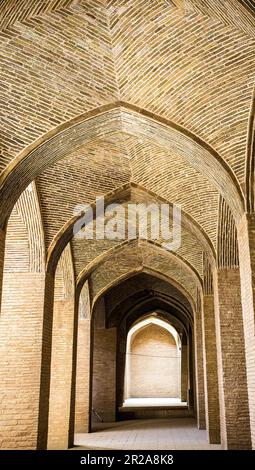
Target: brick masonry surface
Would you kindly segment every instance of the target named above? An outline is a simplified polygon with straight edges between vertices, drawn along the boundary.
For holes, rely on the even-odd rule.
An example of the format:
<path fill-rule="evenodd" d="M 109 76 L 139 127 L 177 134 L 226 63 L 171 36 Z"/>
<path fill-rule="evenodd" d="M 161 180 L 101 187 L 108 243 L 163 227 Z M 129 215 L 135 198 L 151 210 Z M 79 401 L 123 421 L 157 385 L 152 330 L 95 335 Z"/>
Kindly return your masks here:
<path fill-rule="evenodd" d="M 254 124 L 255 120 L 254 81 L 255 49 L 254 9 L 250 0 L 41 0 L 4 0 L 0 2 L 1 120 L 0 175 L 0 278 L 1 302 L 0 325 L 0 448 L 26 449 L 67 448 L 73 444 L 74 431 L 88 432 L 92 406 L 107 421 L 113 421 L 124 396 L 125 357 L 128 332 L 132 325 L 153 314 L 172 324 L 184 342 L 178 379 L 168 391 L 185 398 L 188 390 L 189 412 L 196 417 L 198 429 L 207 429 L 208 439 L 230 449 L 255 447 L 255 359 L 254 274 L 255 270 L 254 179 Z M 182 209 L 182 245 L 173 254 L 163 247 L 163 237 L 131 240 L 88 240 L 73 238 L 74 214 L 76 205 L 93 204 L 100 195 L 110 204 L 120 204 L 126 211 L 129 203 L 160 204 L 179 204 Z M 159 367 L 154 367 L 150 374 L 140 358 L 132 371 L 140 378 L 139 394 Z M 149 353 L 154 347 L 144 332 L 144 348 Z M 170 363 L 161 360 L 161 369 L 170 371 Z M 166 384 L 162 380 L 157 393 L 162 394 Z M 177 364 L 169 374 L 177 377 Z"/>

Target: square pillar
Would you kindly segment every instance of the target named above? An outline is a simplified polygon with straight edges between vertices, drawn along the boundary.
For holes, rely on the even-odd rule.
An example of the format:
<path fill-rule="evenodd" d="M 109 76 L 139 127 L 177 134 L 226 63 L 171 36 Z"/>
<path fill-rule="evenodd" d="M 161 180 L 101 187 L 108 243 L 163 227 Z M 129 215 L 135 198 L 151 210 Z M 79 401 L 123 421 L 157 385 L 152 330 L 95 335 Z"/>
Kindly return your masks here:
<path fill-rule="evenodd" d="M 112 328 L 108 329 L 104 328 L 94 328 L 93 355 L 93 365 L 92 388 L 92 406 L 96 413 L 98 413 L 104 422 L 114 422 L 116 418 L 116 335 L 116 328 Z"/>
<path fill-rule="evenodd" d="M 89 318 L 79 318 L 78 325 L 77 352 L 76 381 L 75 408 L 75 433 L 84 433 L 89 432 L 89 425 L 90 427 L 89 419 L 90 413 L 89 405 L 90 377 L 90 346 L 91 322 Z"/>
<path fill-rule="evenodd" d="M 69 427 L 70 421 L 71 399 L 72 376 L 73 360 L 73 346 L 74 324 L 74 297 L 64 300 L 54 300 L 53 322 L 52 345 L 51 370 L 50 393 L 49 412 L 48 435 L 48 440 L 47 449 L 63 450 L 68 448 L 69 444 Z"/>
<path fill-rule="evenodd" d="M 216 334 L 218 374 L 221 430 L 221 441 L 224 449 L 251 449 L 250 421 L 249 414 L 247 380 L 245 353 L 243 323 L 240 286 L 240 273 L 238 268 L 215 270 L 214 276 L 215 312 Z"/>
<path fill-rule="evenodd" d="M 51 276 L 44 273 L 27 272 L 5 273 L 3 284 L 2 308 L 0 319 L 0 401 L 1 405 L 0 424 L 0 449 L 45 449 L 47 442 L 48 410 L 50 369 L 51 332 L 53 288 L 54 282 Z"/>
<path fill-rule="evenodd" d="M 243 320 L 245 343 L 247 375 L 250 421 L 252 444 L 252 448 L 255 449 L 255 214 L 245 214 L 237 227 L 240 270 L 241 286 L 241 297 L 243 313 Z"/>
<path fill-rule="evenodd" d="M 205 408 L 205 404 L 204 381 L 204 375 L 203 352 L 203 348 L 202 325 L 202 321 L 201 310 L 196 310 L 194 319 L 195 353 L 195 359 L 196 381 L 196 395 L 197 421 L 198 429 L 206 429 Z"/>
<path fill-rule="evenodd" d="M 181 352 L 181 401 L 184 402 L 188 402 L 188 371 L 188 347 L 187 343 L 185 344 L 182 343 Z"/>
<path fill-rule="evenodd" d="M 211 444 L 218 444 L 221 442 L 220 429 L 219 400 L 217 366 L 216 332 L 215 330 L 214 295 L 204 295 L 203 300 L 202 325 L 203 327 L 203 347 L 204 369 L 205 406 L 206 416 L 206 427 L 208 435 L 208 439 Z"/>
<path fill-rule="evenodd" d="M 116 364 L 116 406 L 117 410 L 122 406 L 125 399 L 125 378 L 126 356 L 126 348 L 127 338 L 125 326 L 122 324 L 117 331 L 117 341 Z"/>

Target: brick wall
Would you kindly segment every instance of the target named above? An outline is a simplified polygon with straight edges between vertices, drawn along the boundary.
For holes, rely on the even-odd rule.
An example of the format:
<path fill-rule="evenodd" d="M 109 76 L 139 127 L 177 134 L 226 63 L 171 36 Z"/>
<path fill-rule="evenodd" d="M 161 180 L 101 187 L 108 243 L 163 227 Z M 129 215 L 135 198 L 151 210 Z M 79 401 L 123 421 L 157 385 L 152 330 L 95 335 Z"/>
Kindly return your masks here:
<path fill-rule="evenodd" d="M 218 382 L 217 369 L 218 371 L 217 362 L 216 337 L 215 324 L 214 301 L 213 295 L 204 295 L 202 316 L 203 338 L 203 354 L 204 374 L 204 378 L 206 422 L 206 426 L 208 437 L 210 443 L 220 443 L 221 439 L 220 434 L 220 425 L 219 402 Z"/>
<path fill-rule="evenodd" d="M 71 406 L 71 392 L 73 357 L 74 312 L 74 281 L 71 251 L 68 245 L 63 252 L 56 269 L 55 278 L 53 319 L 51 366 L 50 391 L 48 434 L 47 449 L 64 449 L 68 448 L 69 438 L 69 426 Z"/>
<path fill-rule="evenodd" d="M 3 274 L 4 266 L 4 262 L 5 244 L 5 239 L 6 235 L 4 231 L 0 229 L 0 307 L 1 309 L 2 293 Z"/>
<path fill-rule="evenodd" d="M 205 408 L 205 401 L 204 378 L 204 370 L 203 349 L 202 326 L 202 320 L 201 311 L 197 310 L 195 313 L 194 322 L 194 336 L 195 358 L 195 363 L 196 385 L 196 400 L 197 420 L 197 424 L 199 429 L 206 429 Z"/>
<path fill-rule="evenodd" d="M 89 414 L 90 416 L 89 401 L 90 365 L 90 319 L 79 318 L 78 325 L 77 354 L 77 362 L 76 385 L 75 408 L 75 432 L 79 433 L 81 432 L 89 432 Z"/>
<path fill-rule="evenodd" d="M 59 300 L 54 302 L 53 336 L 52 343 L 51 373 L 50 394 L 49 417 L 48 440 L 48 449 L 66 449 L 68 446 L 68 438 L 70 411 L 71 380 L 72 366 L 73 338 L 74 304 L 74 300 Z"/>
<path fill-rule="evenodd" d="M 254 278 L 255 266 L 255 220 L 254 216 L 247 216 L 245 215 L 241 221 L 238 230 L 239 253 L 241 281 L 241 295 L 243 314 L 243 320 L 245 339 L 245 347 L 247 370 L 247 376 L 249 403 L 249 407 L 251 431 L 253 449 L 255 449 L 255 360 L 255 335 L 254 337 L 255 329 L 254 308 L 255 286 Z"/>
<path fill-rule="evenodd" d="M 188 353 L 188 348 L 187 344 L 182 344 L 181 355 L 181 400 L 185 402 L 188 402 L 188 389 L 189 379 L 188 375 L 189 371 L 189 367 L 188 362 L 189 364 Z"/>
<path fill-rule="evenodd" d="M 25 191 L 17 202 L 8 221 L 5 249 L 3 290 L 2 305 L 0 320 L 1 350 L 1 401 L 3 408 L 1 431 L 1 448 L 46 448 L 48 417 L 49 370 L 50 364 L 52 303 L 53 296 L 52 285 L 52 277 L 44 274 L 44 247 L 42 226 L 39 207 L 36 192 L 31 185 L 31 191 Z M 3 232 L 1 232 L 1 246 L 4 241 Z"/>
<path fill-rule="evenodd" d="M 245 355 L 243 321 L 241 301 L 240 282 L 240 273 L 238 268 L 236 269 L 227 269 L 217 270 L 214 275 L 215 311 L 217 354 L 218 372 L 220 413 L 221 435 L 221 442 L 224 449 L 251 449 L 250 421 L 248 399 L 247 379 Z"/>
<path fill-rule="evenodd" d="M 155 397 L 167 397 L 172 398 L 180 397 L 180 393 L 181 375 L 180 377 L 181 365 L 180 354 L 173 336 L 165 329 L 157 325 L 148 325 L 136 333 L 132 338 L 129 352 L 130 356 L 130 397 L 138 398 Z"/>
<path fill-rule="evenodd" d="M 117 351 L 116 358 L 116 402 L 117 408 L 121 406 L 126 398 L 125 393 L 125 381 L 126 359 L 126 342 L 127 336 L 125 322 L 122 322 L 117 330 L 117 348 L 116 353 Z"/>
<path fill-rule="evenodd" d="M 2 310 L 0 320 L 0 351 L 1 359 L 0 398 L 2 412 L 0 418 L 0 445 L 2 449 L 35 449 L 37 445 L 38 434 L 39 402 L 41 378 L 42 344 L 42 333 L 44 310 L 45 273 L 5 273 L 3 287 Z"/>
<path fill-rule="evenodd" d="M 16 197 L 36 176 L 43 216 L 47 247 L 72 214 L 73 206 L 78 202 L 85 202 L 130 180 L 171 201 L 181 203 L 184 209 L 196 222 L 183 231 L 183 243 L 178 253 L 188 262 L 185 266 L 174 258 L 145 247 L 112 253 L 92 274 L 90 279 L 94 298 L 121 276 L 147 268 L 171 277 L 185 289 L 193 300 L 200 280 L 187 267 L 189 262 L 201 275 L 201 226 L 216 249 L 218 199 L 220 191 L 236 217 L 243 212 L 241 192 L 245 195 L 245 181 L 247 132 L 254 77 L 254 32 L 249 1 L 196 0 L 168 2 L 161 0 L 138 0 L 89 0 L 49 0 L 42 2 L 11 0 L 0 5 L 1 56 L 4 64 L 0 86 L 3 93 L 3 125 L 0 169 L 12 162 L 6 184 L 1 186 L 0 223 L 4 227 L 6 214 L 13 210 L 7 240 L 1 334 L 3 381 L 0 386 L 5 408 L 2 431 L 2 445 L 45 448 L 47 437 L 51 347 L 53 343 L 53 380 L 57 380 L 59 356 L 63 365 L 65 352 L 63 337 L 69 338 L 70 331 L 60 319 L 61 313 L 72 316 L 71 300 L 56 298 L 52 344 L 51 339 L 54 279 L 43 274 L 45 259 L 43 233 L 35 184 L 31 184 L 13 209 Z M 242 220 L 238 228 L 243 310 L 241 312 L 239 285 L 233 271 L 218 275 L 216 296 L 217 346 L 223 443 L 227 447 L 249 446 L 245 376 L 247 372 L 249 411 L 253 448 L 255 444 L 255 372 L 254 309 L 255 223 L 252 216 Z M 204 427 L 204 385 L 200 312 L 195 317 L 195 338 L 199 426 Z M 73 242 L 76 274 L 97 256 L 113 246 L 107 243 L 87 245 Z M 14 158 L 38 138 L 40 145 L 15 167 Z M 104 113 L 98 108 L 118 100 L 127 101 Z M 211 317 L 205 317 L 205 346 L 212 326 Z M 84 119 L 69 127 L 68 120 L 91 111 Z M 229 219 L 223 216 L 222 237 L 229 231 Z M 0 255 L 4 250 L 4 234 L 0 231 Z M 17 384 L 25 390 L 26 397 L 16 393 Z M 54 135 L 56 126 L 63 124 L 62 131 Z M 3 267 L 3 256 L 0 256 L 0 278 Z M 15 405 L 17 411 L 15 419 L 10 419 Z M 211 358 L 205 348 L 205 358 L 209 362 Z M 233 389 L 232 397 L 228 396 L 228 389 Z M 245 349 L 242 331 L 243 320 Z"/>
<path fill-rule="evenodd" d="M 93 349 L 93 371 L 92 394 L 92 406 L 95 410 L 102 417 L 105 422 L 111 422 L 115 420 L 116 392 L 116 328 L 104 329 L 95 328 L 94 332 Z M 94 414 L 91 418 L 95 419 Z"/>

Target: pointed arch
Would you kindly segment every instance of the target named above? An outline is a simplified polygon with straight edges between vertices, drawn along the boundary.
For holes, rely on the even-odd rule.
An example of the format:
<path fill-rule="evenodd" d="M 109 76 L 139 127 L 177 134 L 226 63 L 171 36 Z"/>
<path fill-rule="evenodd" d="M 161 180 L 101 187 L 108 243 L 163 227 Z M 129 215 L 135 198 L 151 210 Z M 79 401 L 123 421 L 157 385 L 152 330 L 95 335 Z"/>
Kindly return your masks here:
<path fill-rule="evenodd" d="M 119 101 L 95 109 L 83 114 L 60 125 L 45 134 L 28 146 L 13 159 L 0 176 L 0 198 L 2 202 L 0 210 L 1 229 L 4 225 L 14 205 L 22 191 L 44 170 L 50 165 L 64 157 L 85 143 L 117 132 L 122 132 L 151 140 L 158 146 L 171 150 L 181 156 L 212 182 L 229 204 L 235 217 L 239 218 L 244 210 L 244 200 L 242 191 L 231 168 L 215 150 L 196 135 L 176 123 L 126 102 Z"/>
<path fill-rule="evenodd" d="M 48 250 L 47 263 L 47 272 L 51 272 L 54 271 L 56 264 L 62 251 L 66 245 L 71 239 L 73 237 L 75 225 L 80 223 L 78 222 L 82 220 L 83 215 L 78 215 L 70 218 L 55 236 Z M 159 203 L 168 204 L 171 211 L 173 208 L 173 204 L 165 199 L 135 183 L 128 183 L 106 194 L 104 197 L 105 206 L 116 203 L 123 203 L 131 201 L 133 189 L 138 189 L 143 192 L 146 198 L 150 197 Z M 201 226 L 188 214 L 182 211 L 182 219 L 184 227 L 185 228 L 194 235 L 199 242 L 213 264 L 216 258 L 216 255 L 214 247 L 210 239 Z M 94 221 L 96 218 L 96 201 L 93 201 L 90 205 L 93 212 Z"/>
<path fill-rule="evenodd" d="M 190 290 L 195 294 L 196 289 L 202 289 L 202 281 L 199 275 L 193 267 L 185 260 L 175 253 L 170 252 L 154 243 L 146 240 L 130 240 L 120 244 L 100 255 L 81 272 L 78 277 L 76 283 L 78 291 L 82 288 L 84 282 L 103 266 L 106 263 L 108 267 L 111 262 L 113 263 L 114 255 L 121 256 L 131 250 L 139 250 L 142 259 L 134 262 L 133 269 L 139 272 L 144 268 L 154 268 L 153 263 L 155 262 L 147 259 L 148 253 L 144 255 L 144 250 L 152 250 L 153 254 L 164 255 L 164 260 L 168 258 L 169 262 L 168 265 L 170 270 L 172 264 L 175 265 L 174 269 L 179 268 L 178 277 L 181 278 L 181 272 L 183 272 L 183 280 L 185 280 L 187 291 Z M 101 293 L 101 289 L 99 285 L 95 289 L 94 295 L 92 292 L 95 301 Z M 155 269 L 160 271 L 160 261 L 156 260 Z M 98 282 L 99 277 L 96 272 L 96 279 L 98 284 Z M 105 275 L 103 281 L 103 282 L 107 282 Z M 114 274 L 113 276 L 113 283 L 114 281 Z"/>
<path fill-rule="evenodd" d="M 162 279 L 171 284 L 175 287 L 180 290 L 180 292 L 187 298 L 194 312 L 196 308 L 196 299 L 186 288 L 186 287 L 177 280 L 170 276 L 162 273 L 163 272 L 158 271 L 152 267 L 145 266 L 135 269 L 131 269 L 123 275 L 116 276 L 112 282 L 106 285 L 98 295 L 92 301 L 92 306 L 91 310 L 93 315 L 94 305 L 98 302 L 100 298 L 104 295 L 113 287 L 137 274 L 144 273 L 149 274 L 159 279 Z M 81 288 L 81 284 L 77 287 L 77 291 L 79 294 L 79 288 Z M 201 288 L 199 288 L 199 291 L 202 292 Z"/>

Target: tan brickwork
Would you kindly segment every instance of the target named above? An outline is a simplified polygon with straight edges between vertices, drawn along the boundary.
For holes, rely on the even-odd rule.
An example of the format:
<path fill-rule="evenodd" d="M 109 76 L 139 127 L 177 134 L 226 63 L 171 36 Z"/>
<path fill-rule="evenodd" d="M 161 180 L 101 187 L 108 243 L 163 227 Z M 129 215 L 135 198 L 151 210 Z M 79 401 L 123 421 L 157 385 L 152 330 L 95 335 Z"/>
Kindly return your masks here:
<path fill-rule="evenodd" d="M 207 428 L 210 442 L 219 442 L 219 405 L 222 448 L 238 449 L 255 447 L 255 342 L 254 291 L 255 255 L 254 182 L 254 83 L 255 47 L 254 8 L 249 0 L 20 0 L 2 0 L 0 4 L 1 112 L 0 185 L 0 291 L 3 280 L 3 293 L 0 317 L 1 393 L 0 448 L 29 449 L 67 448 L 73 444 L 73 431 L 88 431 L 92 405 L 107 421 L 115 420 L 116 404 L 121 405 L 124 386 L 124 362 L 119 356 L 125 353 L 127 333 L 132 324 L 153 312 L 170 322 L 187 340 L 182 349 L 181 399 L 185 399 L 188 389 L 189 413 L 193 412 L 193 401 L 199 429 Z M 104 195 L 108 203 L 153 203 L 180 204 L 182 208 L 182 244 L 173 254 L 162 247 L 162 239 L 154 240 L 85 240 L 73 239 L 74 209 L 77 204 L 92 203 L 95 218 L 95 200 Z"/>
<path fill-rule="evenodd" d="M 66 247 L 59 261 L 55 275 L 52 340 L 51 369 L 50 394 L 49 411 L 48 438 L 47 449 L 67 449 L 69 441 L 69 434 L 71 399 L 71 386 L 73 361 L 74 307 L 74 280 L 72 258 L 69 245 Z"/>
<path fill-rule="evenodd" d="M 89 431 L 89 385 L 90 363 L 90 319 L 80 318 L 78 324 L 77 356 L 76 390 L 75 409 L 75 432 L 80 433 Z"/>
<path fill-rule="evenodd" d="M 95 411 L 102 418 L 104 422 L 111 422 L 115 420 L 116 409 L 115 411 L 116 403 L 116 329 L 95 328 L 94 331 L 93 354 L 93 372 L 92 395 L 92 406 Z M 96 415 L 92 413 L 92 420 L 98 421 Z"/>
<path fill-rule="evenodd" d="M 248 399 L 247 377 L 244 344 L 244 334 L 241 302 L 240 281 L 240 273 L 238 268 L 236 269 L 230 269 L 218 270 L 214 274 L 215 310 L 218 373 L 219 393 L 221 436 L 221 441 L 224 449 L 251 449 L 250 421 Z"/>
<path fill-rule="evenodd" d="M 171 118 L 198 134 L 213 146 L 233 167 L 242 182 L 244 166 L 240 164 L 245 155 L 246 133 L 251 95 L 254 80 L 250 64 L 254 62 L 254 40 L 230 28 L 223 23 L 212 21 L 208 17 L 188 11 L 181 14 L 174 9 L 168 8 L 167 14 L 165 2 L 152 0 L 150 9 L 144 8 L 141 16 L 141 2 L 137 0 L 127 3 L 124 0 L 113 2 L 110 12 L 110 24 L 117 78 L 122 99 Z M 232 86 L 227 80 L 223 80 L 221 63 L 216 58 L 218 53 L 225 68 L 224 77 L 235 77 L 240 86 Z M 152 25 L 158 23 L 160 17 L 160 29 L 155 30 Z M 121 6 L 123 10 L 120 18 L 118 12 Z M 127 81 L 126 74 L 127 68 L 129 76 Z M 202 71 L 204 79 L 200 81 Z M 230 113 L 234 119 L 231 123 Z"/>
<path fill-rule="evenodd" d="M 3 274 L 4 266 L 5 248 L 5 243 L 6 235 L 5 231 L 0 229 L 0 304 L 1 302 L 2 296 L 2 292 Z"/>
<path fill-rule="evenodd" d="M 188 267 L 184 272 L 184 265 L 180 264 L 173 254 L 169 252 L 165 252 L 159 248 L 154 248 L 150 246 L 145 242 L 143 248 L 135 243 L 133 245 L 128 245 L 121 249 L 111 254 L 110 258 L 100 263 L 98 267 L 94 269 L 91 275 L 91 294 L 93 299 L 114 282 L 115 278 L 127 276 L 130 271 L 139 271 L 148 268 L 174 279 L 180 283 L 193 299 L 199 282 Z"/>
<path fill-rule="evenodd" d="M 129 299 L 135 298 L 138 293 L 142 293 L 148 291 L 162 296 L 162 298 L 166 298 L 170 297 L 174 303 L 183 308 L 185 312 L 190 314 L 190 318 L 192 318 L 192 309 L 186 297 L 175 287 L 169 284 L 167 281 L 146 273 L 141 273 L 132 277 L 112 288 L 110 292 L 106 294 L 105 298 L 108 311 L 111 315 L 114 321 L 113 313 L 116 311 L 116 316 L 118 313 L 119 307 L 124 305 L 129 307 Z"/>
<path fill-rule="evenodd" d="M 71 118 L 85 111 L 105 103 L 116 100 L 117 96 L 110 39 L 105 11 L 101 9 L 100 1 L 94 0 L 71 6 L 69 9 L 61 8 L 49 11 L 45 10 L 43 14 L 24 22 L 16 22 L 12 27 L 11 42 L 9 30 L 0 31 L 2 55 L 6 55 L 2 78 L 2 83 L 10 83 L 14 94 L 19 95 L 19 106 L 15 107 L 15 112 L 12 119 L 8 119 L 8 113 L 11 107 L 15 105 L 11 99 L 6 107 L 6 114 L 5 118 L 8 128 L 3 137 L 4 158 L 2 163 L 6 163 L 23 148 L 45 132 L 66 120 Z M 73 48 L 77 49 L 74 59 Z"/>
<path fill-rule="evenodd" d="M 1 422 L 0 426 L 1 444 L 1 449 L 36 449 L 38 435 L 39 399 L 41 380 L 42 340 L 42 332 L 44 308 L 45 280 L 45 273 L 6 273 L 4 277 L 3 289 L 2 308 L 0 320 L 1 326 L 0 330 L 1 366 L 0 392 L 1 398 Z"/>
<path fill-rule="evenodd" d="M 3 292 L 0 321 L 1 341 L 2 372 L 1 385 L 2 420 L 1 429 L 1 448 L 35 448 L 45 446 L 47 435 L 47 394 L 42 394 L 44 369 L 46 363 L 50 361 L 50 355 L 46 353 L 44 340 L 47 327 L 44 316 L 51 304 L 51 298 L 52 292 L 50 278 L 44 273 L 44 252 L 43 235 L 39 207 L 35 191 L 31 190 L 22 195 L 13 210 L 7 228 L 5 250 Z M 15 408 L 17 413 L 15 422 L 14 416 Z M 47 390 L 47 381 L 44 382 Z M 0 240 L 4 242 L 4 237 Z"/>
<path fill-rule="evenodd" d="M 255 340 L 254 335 L 255 329 L 254 306 L 255 286 L 254 282 L 255 252 L 254 246 L 255 240 L 255 222 L 254 215 L 250 216 L 245 215 L 240 223 L 238 232 L 240 259 L 241 289 L 241 297 L 243 313 L 243 321 L 245 340 L 245 349 L 246 357 L 247 377 L 249 402 L 249 406 L 251 433 L 253 446 L 255 449 L 255 368 L 254 364 L 255 350 Z"/>
<path fill-rule="evenodd" d="M 215 323 L 214 300 L 213 295 L 204 295 L 202 315 L 203 341 L 203 355 L 205 388 L 205 401 L 206 425 L 209 443 L 218 444 L 221 442 L 220 429 L 219 397 L 218 382 L 217 369 L 218 371 L 217 362 L 216 337 Z"/>
<path fill-rule="evenodd" d="M 165 329 L 157 325 L 148 325 L 134 334 L 132 338 L 129 352 L 130 356 L 130 397 L 136 398 L 161 397 L 180 398 L 181 373 L 181 365 L 180 356 L 176 342 L 172 335 Z"/>
<path fill-rule="evenodd" d="M 196 380 L 196 400 L 197 420 L 197 424 L 199 429 L 206 429 L 205 405 L 204 372 L 203 344 L 202 329 L 202 318 L 201 311 L 197 310 L 195 313 L 194 321 L 195 339 L 194 343 L 195 348 Z"/>
<path fill-rule="evenodd" d="M 184 402 L 188 402 L 188 384 L 189 380 L 188 371 L 188 347 L 186 344 L 182 344 L 181 355 L 181 400 Z"/>
<path fill-rule="evenodd" d="M 176 153 L 207 177 L 212 179 L 218 189 L 225 197 L 233 213 L 236 217 L 241 214 L 243 205 L 241 191 L 233 174 L 218 154 L 210 147 L 193 135 L 171 122 L 144 111 L 140 113 L 140 109 L 127 104 L 118 103 L 102 108 L 98 108 L 93 112 L 83 114 L 76 119 L 70 121 L 48 133 L 22 152 L 2 174 L 2 185 L 0 189 L 0 194 L 4 204 L 1 208 L 1 218 L 3 226 L 8 214 L 21 191 L 26 187 L 28 183 L 48 166 L 67 155 L 72 150 L 82 145 L 84 141 L 88 142 L 106 134 L 111 134 L 122 126 L 124 131 L 144 138 L 144 134 L 158 146 Z M 13 193 L 12 188 L 18 178 L 19 182 L 18 192 Z M 67 144 L 62 145 L 63 138 Z M 28 171 L 21 170 L 24 166 Z"/>

